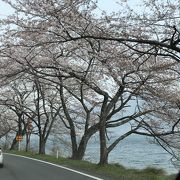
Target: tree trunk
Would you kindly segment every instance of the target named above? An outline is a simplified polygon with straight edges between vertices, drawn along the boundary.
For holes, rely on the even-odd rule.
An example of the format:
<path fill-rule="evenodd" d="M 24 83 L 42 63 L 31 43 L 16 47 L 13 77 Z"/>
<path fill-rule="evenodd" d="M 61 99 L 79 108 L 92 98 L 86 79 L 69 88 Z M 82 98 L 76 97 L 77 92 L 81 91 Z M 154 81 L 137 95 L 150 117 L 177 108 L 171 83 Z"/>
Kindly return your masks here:
<path fill-rule="evenodd" d="M 18 148 L 18 141 L 16 141 L 16 136 L 13 140 L 12 144 L 11 145 L 10 150 L 17 150 Z"/>
<path fill-rule="evenodd" d="M 100 155 L 100 160 L 98 164 L 102 166 L 109 164 L 108 163 L 108 151 L 105 149 L 103 149 L 103 153 L 102 151 Z"/>
<path fill-rule="evenodd" d="M 78 148 L 75 154 L 74 155 L 73 159 L 78 160 L 82 160 L 84 156 L 87 146 L 87 144 L 91 136 L 89 135 L 84 135 L 81 140 Z"/>
<path fill-rule="evenodd" d="M 30 149 L 30 134 L 26 133 L 26 150 L 25 148 L 26 152 Z"/>
<path fill-rule="evenodd" d="M 11 146 L 10 150 L 17 150 L 18 148 L 18 141 L 16 141 L 16 136 L 18 135 L 22 135 L 23 137 L 22 131 L 23 133 L 22 128 L 22 123 L 21 125 L 22 121 L 21 117 L 22 119 L 22 114 L 17 114 L 18 116 L 18 132 L 16 132 L 16 134 L 15 138 L 14 138 L 12 143 Z"/>
<path fill-rule="evenodd" d="M 102 117 L 100 120 L 100 127 L 99 131 L 100 145 L 100 158 L 99 165 L 104 165 L 108 164 L 108 151 L 106 141 L 106 122 L 105 117 Z"/>
<path fill-rule="evenodd" d="M 45 150 L 46 142 L 42 136 L 40 134 L 39 143 L 39 154 L 45 154 Z"/>
<path fill-rule="evenodd" d="M 106 145 L 106 140 L 105 131 L 105 127 L 101 127 L 100 132 L 99 130 L 100 140 L 100 160 L 98 164 L 100 165 L 104 165 L 108 164 L 108 151 Z"/>
<path fill-rule="evenodd" d="M 21 135 L 22 135 L 22 130 L 20 129 L 16 134 L 11 145 L 10 150 L 18 150 L 18 141 L 16 140 L 16 136 Z"/>
<path fill-rule="evenodd" d="M 45 143 L 41 142 L 40 145 L 39 150 L 39 154 L 45 154 Z"/>
<path fill-rule="evenodd" d="M 70 126 L 72 127 L 71 130 L 70 134 L 71 138 L 72 150 L 72 154 L 71 159 L 76 159 L 77 155 L 77 146 L 76 133 L 74 127 L 75 126 Z"/>
<path fill-rule="evenodd" d="M 71 159 L 82 160 L 85 154 L 85 153 L 89 139 L 93 136 L 91 135 L 95 134 L 99 129 L 99 123 L 96 124 L 92 126 L 88 129 L 87 129 L 85 133 L 81 139 L 80 144 L 79 142 L 79 146 L 77 150 L 74 154 L 73 158 Z"/>

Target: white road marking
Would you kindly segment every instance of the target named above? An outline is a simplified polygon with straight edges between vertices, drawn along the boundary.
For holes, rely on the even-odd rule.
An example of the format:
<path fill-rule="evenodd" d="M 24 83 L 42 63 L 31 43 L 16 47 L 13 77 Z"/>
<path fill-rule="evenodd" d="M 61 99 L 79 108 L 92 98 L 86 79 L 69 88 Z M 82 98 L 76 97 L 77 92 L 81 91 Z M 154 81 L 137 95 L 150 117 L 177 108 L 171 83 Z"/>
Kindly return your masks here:
<path fill-rule="evenodd" d="M 96 180 L 103 180 L 103 179 L 93 176 L 90 175 L 76 170 L 72 169 L 59 165 L 52 163 L 37 159 L 24 156 L 13 154 L 8 153 L 4 153 L 4 154 L 13 155 L 11 156 L 16 156 L 28 159 L 33 160 L 47 164 L 55 166 L 69 171 L 74 172 L 78 174 L 82 174 L 81 175 L 89 177 Z"/>

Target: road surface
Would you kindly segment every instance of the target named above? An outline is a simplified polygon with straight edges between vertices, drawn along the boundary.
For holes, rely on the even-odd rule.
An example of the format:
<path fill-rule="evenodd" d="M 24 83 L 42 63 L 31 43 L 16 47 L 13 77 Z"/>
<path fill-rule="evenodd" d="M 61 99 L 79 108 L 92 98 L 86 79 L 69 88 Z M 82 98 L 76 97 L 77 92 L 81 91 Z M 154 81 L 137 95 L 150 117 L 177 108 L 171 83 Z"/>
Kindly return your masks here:
<path fill-rule="evenodd" d="M 12 155 L 6 154 L 4 154 L 4 167 L 0 169 L 0 180 L 103 180 L 99 178 L 98 178 L 82 173 L 71 170 L 67 168 L 67 169 L 60 166 L 56 166 L 31 159 L 29 159 Z"/>

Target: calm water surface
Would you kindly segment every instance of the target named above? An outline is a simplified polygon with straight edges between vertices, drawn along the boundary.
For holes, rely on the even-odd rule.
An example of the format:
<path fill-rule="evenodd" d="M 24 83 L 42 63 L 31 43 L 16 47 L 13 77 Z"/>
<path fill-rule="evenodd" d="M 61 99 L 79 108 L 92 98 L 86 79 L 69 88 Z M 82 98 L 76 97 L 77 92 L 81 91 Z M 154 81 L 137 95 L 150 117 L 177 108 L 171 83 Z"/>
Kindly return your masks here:
<path fill-rule="evenodd" d="M 128 168 L 132 168 L 141 169 L 148 167 L 162 168 L 163 169 L 169 174 L 177 173 L 179 171 L 174 166 L 171 161 L 171 155 L 167 153 L 164 149 L 156 144 L 152 143 L 152 139 L 150 144 L 150 139 L 143 136 L 133 135 L 132 135 L 120 142 L 116 148 L 110 153 L 109 158 L 109 163 L 117 163 L 122 165 Z M 98 137 L 96 138 L 91 139 L 87 148 L 86 154 L 84 158 L 86 160 L 96 163 L 99 161 L 99 146 Z M 65 148 L 64 149 L 62 143 L 59 147 L 61 157 L 62 156 L 70 156 L 70 149 Z M 53 145 L 47 144 L 47 149 L 46 153 L 51 153 L 52 155 L 52 149 Z M 33 141 L 35 142 L 34 143 L 33 147 L 37 146 L 38 142 Z"/>
<path fill-rule="evenodd" d="M 109 159 L 109 163 L 118 163 L 124 166 L 129 168 L 133 168 L 142 169 L 148 167 L 152 167 L 161 168 L 165 170 L 168 174 L 175 173 L 178 171 L 171 162 L 171 155 L 166 152 L 163 148 L 155 144 L 150 142 L 147 138 L 142 136 L 132 135 L 119 143 L 119 144 L 110 154 Z M 85 160 L 88 160 L 92 162 L 98 162 L 99 158 L 99 146 L 97 142 L 96 143 L 92 143 L 88 146 L 87 151 L 85 158 Z"/>

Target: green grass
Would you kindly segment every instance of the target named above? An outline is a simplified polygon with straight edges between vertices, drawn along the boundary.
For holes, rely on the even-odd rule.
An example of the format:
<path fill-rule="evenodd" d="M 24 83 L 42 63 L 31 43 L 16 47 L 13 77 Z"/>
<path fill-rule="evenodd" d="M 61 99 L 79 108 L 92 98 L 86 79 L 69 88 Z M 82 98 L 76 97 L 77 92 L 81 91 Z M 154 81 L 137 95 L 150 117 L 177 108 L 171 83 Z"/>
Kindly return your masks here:
<path fill-rule="evenodd" d="M 59 157 L 58 159 L 55 157 L 48 155 L 40 155 L 36 153 L 31 152 L 27 152 L 21 151 L 22 152 L 14 151 L 8 151 L 8 153 L 16 154 L 30 157 L 50 162 L 68 167 L 90 174 L 110 180 L 173 180 L 175 179 L 175 175 L 168 176 L 162 169 L 151 168 L 151 167 L 142 170 L 132 169 L 127 169 L 124 167 L 118 164 L 111 164 L 104 166 L 100 166 L 86 161 L 72 160 L 67 158 L 63 158 Z"/>

